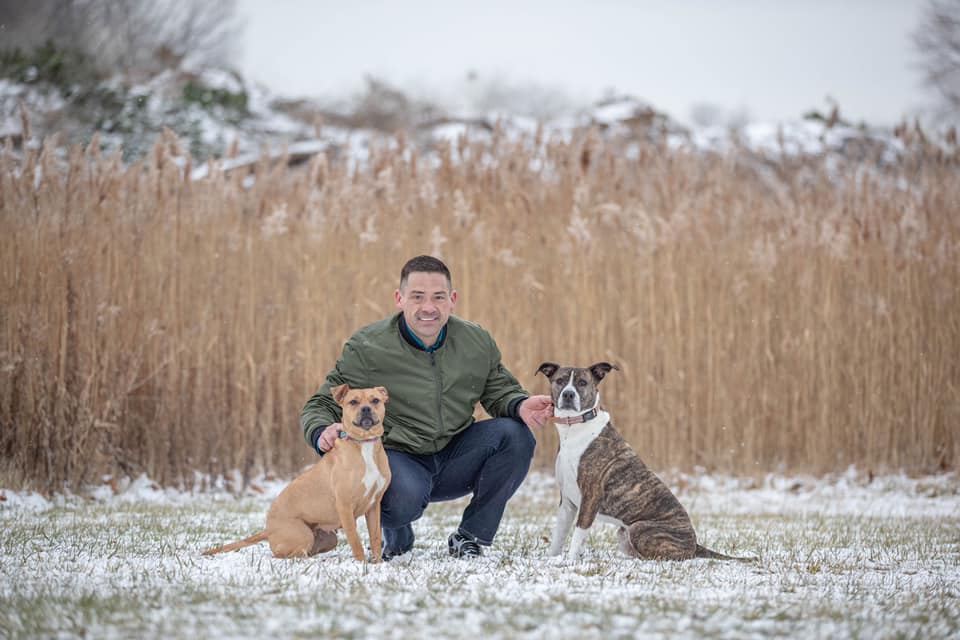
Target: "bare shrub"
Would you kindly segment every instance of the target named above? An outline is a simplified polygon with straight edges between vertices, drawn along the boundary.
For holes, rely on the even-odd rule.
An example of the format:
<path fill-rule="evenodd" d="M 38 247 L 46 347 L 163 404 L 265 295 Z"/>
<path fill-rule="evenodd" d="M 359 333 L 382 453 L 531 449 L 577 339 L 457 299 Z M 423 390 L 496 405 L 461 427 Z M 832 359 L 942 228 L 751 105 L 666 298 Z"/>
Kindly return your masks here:
<path fill-rule="evenodd" d="M 930 0 L 924 10 L 921 22 L 912 35 L 914 46 L 919 56 L 925 84 L 937 92 L 941 101 L 940 111 L 943 116 L 955 122 L 960 118 L 960 0 Z"/>
<path fill-rule="evenodd" d="M 104 76 L 119 70 L 131 75 L 145 76 L 167 68 L 176 68 L 185 59 L 204 64 L 227 65 L 232 61 L 240 25 L 236 17 L 236 1 L 206 2 L 199 0 L 126 0 L 119 2 L 112 0 L 31 0 L 30 2 L 0 1 L 0 20 L 4 25 L 4 49 L 16 47 L 31 50 L 49 41 L 63 49 L 84 54 Z"/>

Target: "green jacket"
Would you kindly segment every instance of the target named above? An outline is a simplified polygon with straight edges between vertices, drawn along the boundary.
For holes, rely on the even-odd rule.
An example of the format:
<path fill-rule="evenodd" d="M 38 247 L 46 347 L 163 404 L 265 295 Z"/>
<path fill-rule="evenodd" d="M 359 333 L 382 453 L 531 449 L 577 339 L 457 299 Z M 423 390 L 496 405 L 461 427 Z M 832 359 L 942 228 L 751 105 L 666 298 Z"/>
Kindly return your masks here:
<path fill-rule="evenodd" d="M 403 336 L 401 312 L 361 329 L 346 342 L 341 356 L 321 387 L 307 402 L 301 413 L 301 424 L 306 441 L 313 447 L 319 429 L 341 421 L 342 412 L 330 393 L 331 388 L 347 382 L 351 388 L 384 386 L 390 395 L 386 407 L 384 447 L 416 454 L 431 454 L 443 449 L 454 436 L 472 425 L 474 407 L 479 402 L 491 417 L 515 417 L 519 403 L 529 395 L 501 362 L 501 354 L 491 335 L 478 325 L 450 315 L 439 346 L 432 353 L 415 345 Z"/>

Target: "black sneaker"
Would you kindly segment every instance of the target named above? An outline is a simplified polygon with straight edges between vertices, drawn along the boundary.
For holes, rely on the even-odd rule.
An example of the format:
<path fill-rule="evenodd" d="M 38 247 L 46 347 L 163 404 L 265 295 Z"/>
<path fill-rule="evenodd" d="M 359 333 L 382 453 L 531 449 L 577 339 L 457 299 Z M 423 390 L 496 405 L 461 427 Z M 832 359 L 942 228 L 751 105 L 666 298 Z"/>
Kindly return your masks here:
<path fill-rule="evenodd" d="M 472 537 L 462 534 L 458 531 L 450 535 L 448 539 L 448 548 L 450 555 L 459 558 L 474 558 L 482 556 L 482 551 L 478 542 Z"/>
<path fill-rule="evenodd" d="M 402 551 L 394 549 L 390 549 L 384 548 L 383 552 L 381 557 L 383 561 L 388 562 L 397 557 L 404 555 L 410 550 Z"/>

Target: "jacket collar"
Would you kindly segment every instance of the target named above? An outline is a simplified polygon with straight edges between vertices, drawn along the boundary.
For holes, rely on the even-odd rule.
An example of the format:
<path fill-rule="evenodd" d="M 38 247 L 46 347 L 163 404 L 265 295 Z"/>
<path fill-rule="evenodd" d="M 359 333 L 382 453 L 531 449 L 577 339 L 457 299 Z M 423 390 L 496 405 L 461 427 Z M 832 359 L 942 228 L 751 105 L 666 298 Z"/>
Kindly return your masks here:
<path fill-rule="evenodd" d="M 445 341 L 447 333 L 447 324 L 442 328 L 437 340 L 432 346 L 428 347 L 409 329 L 402 312 L 398 314 L 398 328 L 401 335 L 408 344 L 420 350 L 432 353 L 441 347 Z"/>

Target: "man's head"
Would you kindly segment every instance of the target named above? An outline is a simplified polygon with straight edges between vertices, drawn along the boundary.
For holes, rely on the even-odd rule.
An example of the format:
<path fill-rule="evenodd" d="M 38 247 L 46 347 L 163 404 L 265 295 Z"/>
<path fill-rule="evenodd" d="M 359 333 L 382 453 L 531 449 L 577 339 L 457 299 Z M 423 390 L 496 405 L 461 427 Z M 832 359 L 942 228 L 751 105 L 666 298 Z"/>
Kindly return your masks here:
<path fill-rule="evenodd" d="M 404 265 L 401 271 L 400 286 L 395 292 L 395 301 L 398 308 L 402 311 L 408 327 L 427 347 L 434 344 L 456 305 L 457 292 L 452 287 L 450 271 L 444 263 L 435 257 L 423 255 L 413 258 Z"/>

